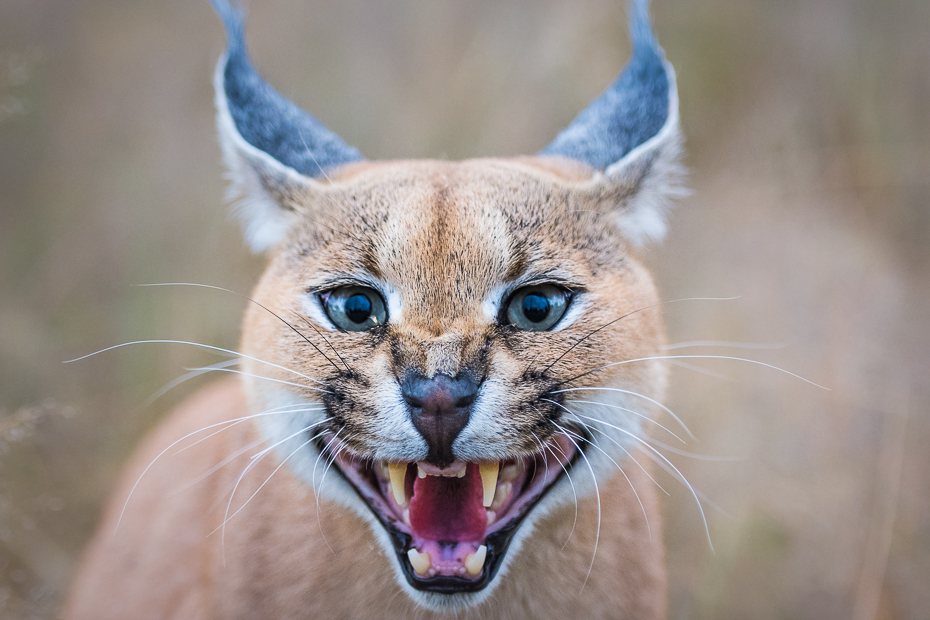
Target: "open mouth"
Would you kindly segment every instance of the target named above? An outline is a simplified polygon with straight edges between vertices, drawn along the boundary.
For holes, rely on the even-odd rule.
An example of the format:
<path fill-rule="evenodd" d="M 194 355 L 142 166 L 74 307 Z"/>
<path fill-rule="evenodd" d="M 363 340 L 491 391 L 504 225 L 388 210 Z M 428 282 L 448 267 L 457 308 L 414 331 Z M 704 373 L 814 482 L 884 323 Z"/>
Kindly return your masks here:
<path fill-rule="evenodd" d="M 528 514 L 573 464 L 580 452 L 573 440 L 560 432 L 547 440 L 544 449 L 524 457 L 500 461 L 472 462 L 457 460 L 444 470 L 423 462 L 370 461 L 339 450 L 334 461 L 389 534 L 408 582 L 418 590 L 441 593 L 472 592 L 480 590 L 490 583 L 498 571 L 513 536 Z M 323 438 L 321 450 L 328 453 L 324 445 L 332 436 Z"/>

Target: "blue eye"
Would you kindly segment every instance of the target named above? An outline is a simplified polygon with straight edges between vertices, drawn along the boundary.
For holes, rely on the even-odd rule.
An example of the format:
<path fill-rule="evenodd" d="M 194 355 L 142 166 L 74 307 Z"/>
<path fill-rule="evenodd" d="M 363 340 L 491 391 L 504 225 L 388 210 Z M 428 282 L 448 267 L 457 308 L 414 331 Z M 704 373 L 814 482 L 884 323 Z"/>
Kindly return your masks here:
<path fill-rule="evenodd" d="M 322 296 L 322 301 L 326 314 L 336 327 L 345 331 L 365 331 L 379 325 L 383 325 L 388 320 L 384 302 L 380 294 L 372 288 L 356 286 L 347 286 L 335 289 Z"/>
<path fill-rule="evenodd" d="M 570 293 L 553 285 L 543 285 L 525 287 L 517 290 L 511 298 L 508 304 L 506 317 L 508 323 L 523 330 L 530 331 L 546 331 L 554 327 L 564 315 L 570 299 Z"/>

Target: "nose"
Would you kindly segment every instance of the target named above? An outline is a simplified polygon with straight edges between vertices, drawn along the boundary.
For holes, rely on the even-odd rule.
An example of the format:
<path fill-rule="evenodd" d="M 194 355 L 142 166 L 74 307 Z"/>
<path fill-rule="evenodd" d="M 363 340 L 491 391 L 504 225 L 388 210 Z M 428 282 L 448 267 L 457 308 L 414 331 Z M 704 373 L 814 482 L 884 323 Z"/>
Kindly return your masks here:
<path fill-rule="evenodd" d="M 454 378 L 445 374 L 437 374 L 431 378 L 415 372 L 408 372 L 401 384 L 401 394 L 411 410 L 412 423 L 425 440 L 430 450 L 425 461 L 438 467 L 446 467 L 456 460 L 452 453 L 452 445 L 456 438 L 469 421 L 471 407 L 477 395 L 479 385 L 469 373 L 461 373 Z"/>

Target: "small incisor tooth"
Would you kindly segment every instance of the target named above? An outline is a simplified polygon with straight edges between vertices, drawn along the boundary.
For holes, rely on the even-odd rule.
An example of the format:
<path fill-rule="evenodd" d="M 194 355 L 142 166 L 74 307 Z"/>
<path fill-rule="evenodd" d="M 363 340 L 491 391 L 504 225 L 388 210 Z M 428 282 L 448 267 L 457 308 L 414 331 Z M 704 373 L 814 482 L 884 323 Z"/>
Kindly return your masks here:
<path fill-rule="evenodd" d="M 405 483 L 407 463 L 395 463 L 391 462 L 388 466 L 393 497 L 399 506 L 406 507 L 407 501 L 405 490 Z"/>
<path fill-rule="evenodd" d="M 486 508 L 492 504 L 494 497 L 497 484 L 499 469 L 499 462 L 492 463 L 483 463 L 479 464 L 479 470 L 482 482 L 483 490 L 483 506 Z"/>
<path fill-rule="evenodd" d="M 427 477 L 427 473 L 425 469 L 418 463 L 417 465 L 418 473 L 418 478 L 422 479 Z"/>
<path fill-rule="evenodd" d="M 470 576 L 475 576 L 479 575 L 485 563 L 487 552 L 487 547 L 484 545 L 480 545 L 475 553 L 466 555 L 464 562 L 465 567 Z"/>
<path fill-rule="evenodd" d="M 415 548 L 411 548 L 407 553 L 408 559 L 415 572 L 419 575 L 425 575 L 431 567 L 431 556 L 427 553 L 420 553 Z"/>

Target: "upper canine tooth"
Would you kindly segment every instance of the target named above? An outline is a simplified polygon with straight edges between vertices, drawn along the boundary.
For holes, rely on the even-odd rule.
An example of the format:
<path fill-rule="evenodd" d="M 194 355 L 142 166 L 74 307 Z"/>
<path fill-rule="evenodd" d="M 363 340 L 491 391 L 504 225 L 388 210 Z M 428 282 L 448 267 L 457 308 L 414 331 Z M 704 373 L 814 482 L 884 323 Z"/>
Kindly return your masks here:
<path fill-rule="evenodd" d="M 464 562 L 465 567 L 468 573 L 472 576 L 477 576 L 481 571 L 485 563 L 487 552 L 487 547 L 484 545 L 480 545 L 475 553 L 466 555 Z"/>
<path fill-rule="evenodd" d="M 493 501 L 495 493 L 499 471 L 499 461 L 492 463 L 483 463 L 479 464 L 479 470 L 482 482 L 483 490 L 483 504 L 485 508 L 489 507 Z"/>
<path fill-rule="evenodd" d="M 395 500 L 400 507 L 406 507 L 407 501 L 405 490 L 405 483 L 407 463 L 394 463 L 392 462 L 388 464 L 392 493 Z"/>
<path fill-rule="evenodd" d="M 415 548 L 411 548 L 407 553 L 408 559 L 415 572 L 421 576 L 427 573 L 431 567 L 431 556 L 427 553 L 420 553 Z"/>

